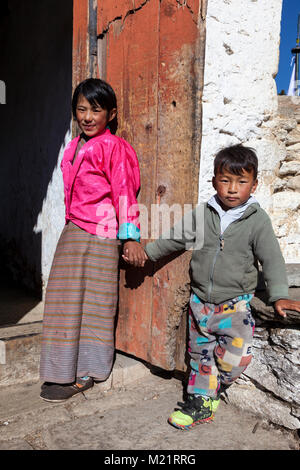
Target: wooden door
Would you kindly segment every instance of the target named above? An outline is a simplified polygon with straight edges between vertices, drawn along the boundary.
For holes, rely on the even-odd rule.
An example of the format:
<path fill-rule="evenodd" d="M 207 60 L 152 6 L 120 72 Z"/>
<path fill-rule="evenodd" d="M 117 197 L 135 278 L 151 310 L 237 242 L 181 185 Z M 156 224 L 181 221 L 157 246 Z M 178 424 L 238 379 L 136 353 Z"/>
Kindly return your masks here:
<path fill-rule="evenodd" d="M 153 0 L 74 0 L 74 81 L 77 82 L 87 76 L 98 76 L 112 84 L 118 99 L 118 135 L 128 140 L 135 149 L 139 158 L 141 174 L 141 190 L 137 201 L 147 209 L 148 230 L 144 230 L 143 245 L 153 237 L 155 204 L 180 207 L 197 202 L 201 129 L 201 102 L 203 81 L 205 38 L 205 19 L 206 1 Z M 187 252 L 155 264 L 149 262 L 143 270 L 121 265 L 118 320 L 116 334 L 116 348 L 168 370 L 185 368 L 186 330 L 186 312 L 189 293 L 188 267 L 191 253 Z M 95 33 L 98 39 L 95 47 Z"/>

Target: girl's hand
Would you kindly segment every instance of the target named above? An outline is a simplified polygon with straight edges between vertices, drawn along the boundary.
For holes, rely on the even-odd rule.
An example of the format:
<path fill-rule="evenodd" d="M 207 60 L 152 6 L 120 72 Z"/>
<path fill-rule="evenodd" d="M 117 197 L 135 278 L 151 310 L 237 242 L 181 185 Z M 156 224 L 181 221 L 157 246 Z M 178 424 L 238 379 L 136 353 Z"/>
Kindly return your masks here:
<path fill-rule="evenodd" d="M 283 317 L 286 317 L 286 313 L 285 313 L 284 309 L 297 311 L 300 312 L 300 301 L 291 300 L 287 299 L 280 299 L 276 301 L 274 306 L 277 313 Z"/>
<path fill-rule="evenodd" d="M 136 267 L 143 267 L 148 257 L 142 246 L 141 246 L 139 242 L 133 241 L 128 241 L 124 243 L 123 248 L 123 252 L 124 254 L 122 256 L 124 260 L 128 263 L 133 265 Z"/>

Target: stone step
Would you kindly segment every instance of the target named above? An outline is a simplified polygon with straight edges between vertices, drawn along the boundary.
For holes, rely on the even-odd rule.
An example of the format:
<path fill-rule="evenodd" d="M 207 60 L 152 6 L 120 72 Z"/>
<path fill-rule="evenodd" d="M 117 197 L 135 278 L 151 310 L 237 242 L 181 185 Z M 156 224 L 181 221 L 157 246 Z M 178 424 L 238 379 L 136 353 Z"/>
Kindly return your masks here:
<path fill-rule="evenodd" d="M 19 324 L 0 328 L 0 387 L 2 386 L 38 380 L 38 372 L 42 321 L 25 324 Z"/>

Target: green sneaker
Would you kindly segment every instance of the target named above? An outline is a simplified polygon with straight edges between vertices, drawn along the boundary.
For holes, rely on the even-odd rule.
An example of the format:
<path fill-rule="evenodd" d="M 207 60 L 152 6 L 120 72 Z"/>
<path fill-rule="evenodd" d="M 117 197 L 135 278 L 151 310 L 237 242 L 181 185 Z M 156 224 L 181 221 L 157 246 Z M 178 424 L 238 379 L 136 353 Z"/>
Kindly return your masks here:
<path fill-rule="evenodd" d="M 182 410 L 177 409 L 169 416 L 168 422 L 172 425 L 178 428 L 183 430 L 187 430 L 193 427 L 198 424 L 211 421 L 214 417 L 213 410 L 213 400 L 207 397 L 207 399 L 201 396 L 196 397 L 193 395 L 189 395 L 187 399 L 184 403 L 178 403 Z M 216 409 L 219 403 L 217 403 L 214 409 Z M 216 402 L 219 400 L 214 400 Z"/>
<path fill-rule="evenodd" d="M 220 403 L 221 394 L 225 394 L 227 397 L 226 389 L 231 385 L 227 385 L 221 384 L 221 385 L 217 393 L 216 398 L 211 398 L 212 405 L 212 409 L 213 413 L 215 413 Z"/>
<path fill-rule="evenodd" d="M 218 399 L 211 399 L 212 407 L 212 412 L 215 413 L 220 403 L 220 398 L 216 398 Z"/>

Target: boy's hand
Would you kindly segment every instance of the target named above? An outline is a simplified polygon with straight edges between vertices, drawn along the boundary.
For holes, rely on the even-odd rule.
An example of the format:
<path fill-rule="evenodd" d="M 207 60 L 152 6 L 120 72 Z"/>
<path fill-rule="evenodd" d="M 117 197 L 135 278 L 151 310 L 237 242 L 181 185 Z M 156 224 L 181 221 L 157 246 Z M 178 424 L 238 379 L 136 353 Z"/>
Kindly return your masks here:
<path fill-rule="evenodd" d="M 300 312 L 300 301 L 291 300 L 287 299 L 280 299 L 275 302 L 275 309 L 278 314 L 284 317 L 286 317 L 286 312 L 285 314 L 284 309 L 297 311 Z"/>
<path fill-rule="evenodd" d="M 133 241 L 129 241 L 124 243 L 123 249 L 123 253 L 124 253 L 122 256 L 124 260 L 128 263 L 133 265 L 136 267 L 143 267 L 148 257 L 142 246 L 141 246 L 139 242 Z"/>

